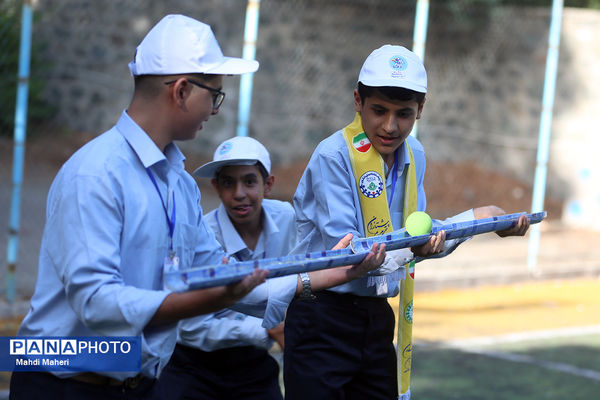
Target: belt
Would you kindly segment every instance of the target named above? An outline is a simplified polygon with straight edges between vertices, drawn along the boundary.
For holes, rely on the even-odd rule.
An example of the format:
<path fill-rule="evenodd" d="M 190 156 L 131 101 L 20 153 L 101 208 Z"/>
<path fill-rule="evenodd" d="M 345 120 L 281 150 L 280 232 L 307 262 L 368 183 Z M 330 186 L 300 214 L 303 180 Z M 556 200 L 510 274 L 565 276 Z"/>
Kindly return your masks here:
<path fill-rule="evenodd" d="M 131 390 L 136 389 L 145 378 L 141 373 L 133 377 L 129 377 L 122 381 L 117 379 L 90 372 L 86 372 L 78 375 L 73 376 L 68 379 L 99 386 L 119 386 L 125 389 Z"/>
<path fill-rule="evenodd" d="M 340 293 L 327 290 L 314 292 L 314 294 L 318 300 L 324 303 L 335 304 L 350 306 L 375 307 L 387 306 L 387 298 L 382 297 L 360 296 L 350 293 Z"/>

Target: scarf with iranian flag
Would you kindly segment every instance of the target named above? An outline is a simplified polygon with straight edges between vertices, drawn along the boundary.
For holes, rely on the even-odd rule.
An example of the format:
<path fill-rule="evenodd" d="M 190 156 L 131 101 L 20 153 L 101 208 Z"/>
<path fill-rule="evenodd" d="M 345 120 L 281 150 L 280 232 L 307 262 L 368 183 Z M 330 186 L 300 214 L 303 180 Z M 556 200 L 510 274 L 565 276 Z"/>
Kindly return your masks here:
<path fill-rule="evenodd" d="M 358 191 L 363 220 L 364 232 L 367 237 L 384 234 L 393 231 L 388 204 L 385 181 L 384 164 L 382 157 L 371 144 L 363 129 L 361 115 L 357 112 L 352 123 L 344 128 L 342 132 L 348 148 L 354 176 Z M 406 274 L 405 279 L 400 281 L 400 288 L 399 311 L 397 321 L 398 326 L 397 361 L 399 399 L 404 400 L 410 399 L 410 378 L 412 358 L 412 324 L 414 281 L 414 261 L 405 266 Z M 412 150 L 405 140 L 410 160 L 406 179 L 403 214 L 403 227 L 405 224 L 407 216 L 416 211 L 417 199 L 416 175 Z M 376 278 L 391 279 L 394 274 Z"/>

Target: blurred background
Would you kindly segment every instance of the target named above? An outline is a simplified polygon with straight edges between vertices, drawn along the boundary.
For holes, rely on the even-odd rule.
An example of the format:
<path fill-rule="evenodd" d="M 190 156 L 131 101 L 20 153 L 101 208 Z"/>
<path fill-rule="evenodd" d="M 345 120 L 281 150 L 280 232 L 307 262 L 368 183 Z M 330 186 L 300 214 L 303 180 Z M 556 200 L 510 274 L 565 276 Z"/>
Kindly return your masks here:
<path fill-rule="evenodd" d="M 552 0 L 430 0 L 424 58 L 429 80 L 426 108 L 418 126 L 418 137 L 427 151 L 426 187 L 429 214 L 440 219 L 472 207 L 494 203 L 509 212 L 531 211 L 551 16 Z M 21 188 L 18 260 L 16 268 L 16 304 L 0 304 L 0 312 L 18 318 L 26 311 L 34 286 L 48 187 L 61 164 L 80 146 L 112 126 L 131 99 L 133 84 L 127 66 L 144 34 L 165 14 L 182 13 L 210 24 L 226 56 L 242 56 L 247 1 L 243 0 L 40 0 L 29 1 L 33 14 L 24 177 Z M 415 24 L 416 0 L 261 0 L 256 53 L 261 68 L 254 74 L 249 132 L 270 150 L 276 178 L 274 197 L 290 201 L 309 156 L 320 141 L 350 122 L 354 114 L 352 94 L 362 62 L 373 49 L 388 43 L 412 48 Z M 600 0 L 564 0 L 555 93 L 544 206 L 549 218 L 541 225 L 540 253 L 536 272 L 526 269 L 527 239 L 500 241 L 488 237 L 476 238 L 448 258 L 424 264 L 417 273 L 417 290 L 424 292 L 454 288 L 471 289 L 479 285 L 588 277 L 597 288 L 600 265 L 600 166 L 596 154 L 600 144 L 600 41 Z M 8 225 L 13 175 L 13 139 L 22 1 L 0 0 L 0 220 L 4 222 L 0 231 L 0 295 L 5 290 Z M 240 77 L 226 77 L 223 84 L 227 97 L 218 115 L 212 118 L 195 140 L 180 144 L 187 157 L 188 172 L 210 159 L 218 143 L 236 134 Z M 219 204 L 207 181 L 199 180 L 205 212 Z M 598 314 L 586 314 L 589 324 L 600 324 Z"/>

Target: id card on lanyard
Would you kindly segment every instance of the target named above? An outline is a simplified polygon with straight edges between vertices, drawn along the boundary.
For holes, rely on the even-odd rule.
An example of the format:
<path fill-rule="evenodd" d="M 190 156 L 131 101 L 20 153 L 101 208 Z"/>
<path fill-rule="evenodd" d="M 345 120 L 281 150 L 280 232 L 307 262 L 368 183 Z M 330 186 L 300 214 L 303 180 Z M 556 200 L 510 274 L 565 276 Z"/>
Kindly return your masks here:
<path fill-rule="evenodd" d="M 155 178 L 153 174 L 149 168 L 146 168 L 147 173 L 155 187 L 161 201 L 169 229 L 169 251 L 167 256 L 166 254 L 163 264 L 163 275 L 169 272 L 175 272 L 179 270 L 179 259 L 176 255 L 173 245 L 173 237 L 176 220 L 176 211 L 175 196 L 173 191 L 173 205 L 171 217 L 169 217 L 168 211 Z M 163 285 L 166 289 L 165 281 L 163 278 Z"/>

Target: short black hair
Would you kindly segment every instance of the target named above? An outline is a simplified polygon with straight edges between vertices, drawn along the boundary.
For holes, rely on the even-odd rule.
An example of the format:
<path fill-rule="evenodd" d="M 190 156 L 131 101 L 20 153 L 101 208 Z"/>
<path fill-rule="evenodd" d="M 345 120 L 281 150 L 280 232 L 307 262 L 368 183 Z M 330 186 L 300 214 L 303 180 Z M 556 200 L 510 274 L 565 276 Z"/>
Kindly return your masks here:
<path fill-rule="evenodd" d="M 263 165 L 258 160 L 256 163 L 252 165 L 257 167 L 263 179 L 263 183 L 267 181 L 266 180 L 269 175 L 269 174 Z M 221 170 L 226 166 L 223 166 L 216 171 L 214 179 L 218 180 Z M 232 164 L 230 165 L 225 165 L 228 166 L 232 166 L 236 164 Z"/>
<path fill-rule="evenodd" d="M 419 105 L 424 103 L 425 93 L 418 92 L 410 89 L 398 87 L 389 87 L 391 86 L 378 87 L 368 86 L 358 81 L 358 91 L 361 101 L 364 102 L 364 99 L 374 95 L 375 93 L 379 93 L 390 99 L 404 101 L 416 100 Z"/>

